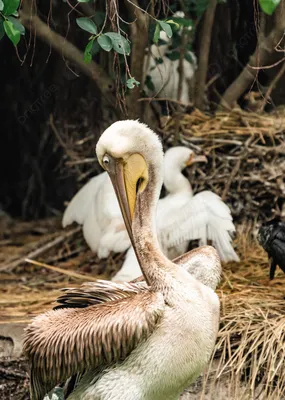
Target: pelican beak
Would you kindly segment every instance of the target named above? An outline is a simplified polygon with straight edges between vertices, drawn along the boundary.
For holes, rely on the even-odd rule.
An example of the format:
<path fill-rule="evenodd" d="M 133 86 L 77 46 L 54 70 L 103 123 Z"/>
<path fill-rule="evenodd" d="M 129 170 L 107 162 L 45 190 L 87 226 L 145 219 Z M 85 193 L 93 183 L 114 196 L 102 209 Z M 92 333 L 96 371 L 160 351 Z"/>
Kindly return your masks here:
<path fill-rule="evenodd" d="M 121 158 L 117 159 L 108 155 L 109 160 L 109 164 L 106 169 L 112 182 L 128 232 L 133 245 L 132 223 L 134 215 L 136 203 L 137 193 L 145 188 L 148 175 L 147 165 L 143 157 L 139 154 L 131 154 L 125 161 Z"/>
<path fill-rule="evenodd" d="M 190 166 L 191 165 L 194 163 L 201 162 L 207 163 L 208 161 L 206 157 L 202 155 L 199 156 L 191 154 L 187 162 L 186 161 L 186 166 Z"/>

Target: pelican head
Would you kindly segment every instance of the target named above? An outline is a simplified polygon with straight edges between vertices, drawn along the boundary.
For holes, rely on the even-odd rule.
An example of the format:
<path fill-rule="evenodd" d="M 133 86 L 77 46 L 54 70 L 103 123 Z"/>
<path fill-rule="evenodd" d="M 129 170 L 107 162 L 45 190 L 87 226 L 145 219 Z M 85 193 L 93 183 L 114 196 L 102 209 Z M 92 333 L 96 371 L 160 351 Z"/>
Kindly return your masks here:
<path fill-rule="evenodd" d="M 188 166 L 190 166 L 195 163 L 202 162 L 207 162 L 207 158 L 205 156 L 201 155 L 197 155 L 190 149 L 186 147 L 182 146 L 177 146 L 169 149 L 165 154 L 165 165 L 170 166 L 176 167 L 177 166 L 180 170 L 181 171 L 182 170 Z"/>
<path fill-rule="evenodd" d="M 168 149 L 165 154 L 164 169 L 164 185 L 168 192 L 169 193 L 179 193 L 183 191 L 192 191 L 191 186 L 187 178 L 185 178 L 181 172 L 183 170 L 187 167 L 199 162 L 207 162 L 207 158 L 204 156 L 198 156 L 190 149 L 186 147 L 182 146 L 179 146 Z"/>
<path fill-rule="evenodd" d="M 143 193 L 151 180 L 155 178 L 156 182 L 152 182 L 152 188 L 156 192 L 150 201 L 157 202 L 163 178 L 161 171 L 163 163 L 163 154 L 161 142 L 156 134 L 144 124 L 134 120 L 127 120 L 113 123 L 103 134 L 100 138 L 96 147 L 96 151 L 99 163 L 108 173 L 113 184 L 131 240 L 133 243 L 132 224 L 137 198 Z"/>

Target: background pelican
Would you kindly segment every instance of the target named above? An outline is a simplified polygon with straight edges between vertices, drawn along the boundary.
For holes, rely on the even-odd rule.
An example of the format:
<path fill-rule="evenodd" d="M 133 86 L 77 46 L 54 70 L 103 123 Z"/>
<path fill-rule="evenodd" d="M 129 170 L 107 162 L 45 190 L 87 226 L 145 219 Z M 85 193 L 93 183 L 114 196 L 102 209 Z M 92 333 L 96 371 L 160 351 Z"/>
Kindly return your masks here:
<path fill-rule="evenodd" d="M 150 129 L 136 121 L 121 121 L 114 124 L 103 133 L 97 145 L 97 156 L 101 165 L 106 169 L 112 180 L 129 234 L 137 255 L 147 284 L 117 284 L 106 281 L 93 285 L 93 290 L 86 296 L 86 290 L 67 293 L 62 309 L 51 311 L 38 317 L 27 329 L 25 341 L 25 351 L 29 358 L 31 366 L 31 390 L 33 399 L 40 400 L 42 396 L 58 383 L 77 373 L 81 374 L 74 391 L 69 396 L 69 400 L 122 400 L 176 400 L 181 392 L 202 372 L 209 360 L 215 344 L 219 321 L 219 300 L 214 291 L 197 280 L 182 267 L 168 260 L 161 252 L 155 230 L 155 210 L 162 182 L 163 161 L 161 144 L 157 137 Z M 209 246 L 194 250 L 194 269 L 210 262 L 211 269 L 217 271 L 209 282 L 210 286 L 215 286 L 220 277 L 220 262 L 216 251 Z M 191 257 L 191 253 L 181 258 L 181 263 L 185 264 Z M 68 298 L 76 300 L 70 305 Z"/>

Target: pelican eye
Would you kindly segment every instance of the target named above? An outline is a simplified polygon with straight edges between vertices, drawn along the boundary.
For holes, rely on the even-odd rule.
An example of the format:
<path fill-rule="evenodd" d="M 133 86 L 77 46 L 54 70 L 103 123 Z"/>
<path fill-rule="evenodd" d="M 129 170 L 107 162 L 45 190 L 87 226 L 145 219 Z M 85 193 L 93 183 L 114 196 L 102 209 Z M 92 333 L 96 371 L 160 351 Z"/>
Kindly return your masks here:
<path fill-rule="evenodd" d="M 106 155 L 104 155 L 103 160 L 102 158 L 103 164 L 106 168 L 109 164 L 110 162 L 110 161 L 108 156 Z"/>

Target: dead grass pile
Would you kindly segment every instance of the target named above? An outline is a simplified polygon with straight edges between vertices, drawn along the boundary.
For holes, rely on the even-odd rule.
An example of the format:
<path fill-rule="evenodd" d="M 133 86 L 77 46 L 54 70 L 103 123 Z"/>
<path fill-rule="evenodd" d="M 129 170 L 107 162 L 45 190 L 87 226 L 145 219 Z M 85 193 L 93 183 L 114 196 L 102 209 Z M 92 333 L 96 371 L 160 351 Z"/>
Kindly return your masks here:
<path fill-rule="evenodd" d="M 285 290 L 285 275 L 279 270 L 274 281 L 269 281 L 269 274 L 267 256 L 252 236 L 249 225 L 240 226 L 235 245 L 236 249 L 241 258 L 241 263 L 229 263 L 223 266 L 223 278 L 218 292 L 221 302 L 221 324 L 215 353 L 208 374 L 208 380 L 205 384 L 203 399 L 216 399 L 215 387 L 226 378 L 228 389 L 227 399 L 266 399 L 275 400 L 285 398 Z M 97 277 L 103 278 L 110 277 L 112 268 L 117 270 L 123 258 L 123 254 L 115 257 L 108 259 L 109 269 L 106 269 L 106 262 L 99 261 L 94 254 L 84 248 L 79 232 L 72 237 L 68 237 L 66 241 L 50 249 L 38 257 L 41 261 L 58 266 L 53 268 L 23 264 L 14 268 L 11 273 L 4 272 L 0 273 L 0 323 L 29 322 L 33 316 L 50 309 L 59 293 L 58 288 L 80 285 L 84 281 L 89 281 Z M 26 248 L 19 249 L 18 258 L 21 259 L 32 250 L 31 243 L 35 243 L 35 236 L 31 234 L 32 229 L 29 224 L 29 233 Z M 44 236 L 39 235 L 37 240 L 45 246 Z M 16 235 L 19 244 L 25 239 Z M 11 237 L 10 247 L 15 251 Z M 58 236 L 62 235 L 62 231 L 58 231 Z M 7 243 L 5 249 L 10 248 Z"/>
<path fill-rule="evenodd" d="M 280 270 L 275 280 L 270 282 L 268 276 L 268 265 L 267 258 L 261 248 L 248 234 L 248 227 L 240 231 L 237 242 L 237 247 L 240 251 L 241 259 L 240 264 L 225 266 L 223 280 L 218 292 L 221 302 L 221 319 L 219 335 L 214 356 L 208 373 L 212 392 L 215 385 L 226 376 L 228 381 L 229 398 L 238 399 L 270 399 L 275 400 L 285 398 L 285 298 L 285 276 Z"/>
<path fill-rule="evenodd" d="M 283 206 L 285 197 L 285 185 L 284 181 L 285 169 L 284 157 L 285 153 L 285 110 L 276 110 L 271 114 L 257 114 L 238 110 L 230 112 L 218 112 L 212 116 L 207 115 L 195 109 L 191 114 L 178 114 L 170 118 L 163 118 L 162 123 L 163 127 L 160 131 L 164 139 L 166 148 L 172 145 L 183 144 L 189 146 L 196 152 L 205 154 L 208 159 L 208 164 L 199 164 L 194 173 L 189 176 L 195 191 L 199 191 L 208 188 L 221 196 L 229 205 L 236 220 L 240 223 L 246 219 L 251 220 L 264 220 L 273 216 Z"/>

